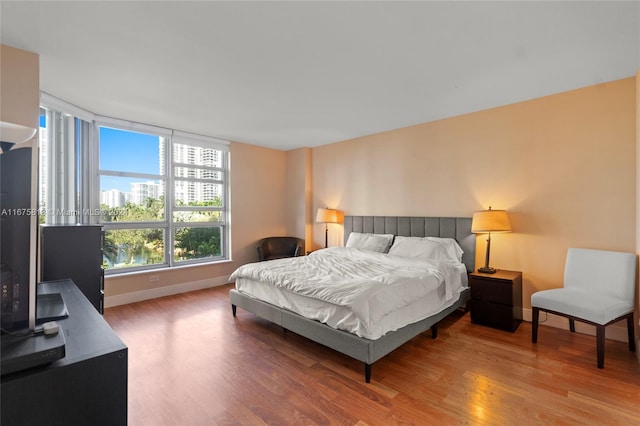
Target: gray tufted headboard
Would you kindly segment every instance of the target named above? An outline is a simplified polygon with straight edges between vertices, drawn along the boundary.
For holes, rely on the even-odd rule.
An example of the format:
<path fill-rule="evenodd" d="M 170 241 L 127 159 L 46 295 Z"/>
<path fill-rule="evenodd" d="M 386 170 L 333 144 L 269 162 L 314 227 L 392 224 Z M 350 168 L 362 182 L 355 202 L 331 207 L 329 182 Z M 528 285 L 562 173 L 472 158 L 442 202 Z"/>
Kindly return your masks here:
<path fill-rule="evenodd" d="M 476 240 L 475 234 L 471 234 L 471 218 L 439 217 L 408 217 L 386 216 L 344 216 L 344 242 L 346 242 L 350 233 L 355 232 L 381 234 L 391 234 L 401 236 L 410 236 L 421 237 L 430 236 L 435 237 L 454 238 L 458 243 L 464 252 L 462 260 L 469 272 L 473 272 L 475 268 Z"/>

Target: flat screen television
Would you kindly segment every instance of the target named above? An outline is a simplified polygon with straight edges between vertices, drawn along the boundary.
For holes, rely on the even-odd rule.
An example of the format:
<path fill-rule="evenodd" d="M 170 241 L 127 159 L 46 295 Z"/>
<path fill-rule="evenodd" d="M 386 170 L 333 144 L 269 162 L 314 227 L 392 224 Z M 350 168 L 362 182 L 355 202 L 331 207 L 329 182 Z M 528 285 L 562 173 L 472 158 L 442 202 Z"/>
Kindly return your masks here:
<path fill-rule="evenodd" d="M 0 313 L 2 333 L 34 329 L 36 310 L 36 281 L 37 225 L 38 221 L 36 205 L 37 200 L 36 177 L 34 162 L 33 148 L 26 146 L 5 151 L 0 154 L 0 298 Z"/>
<path fill-rule="evenodd" d="M 58 332 L 58 328 L 46 328 L 54 332 L 36 333 L 37 299 L 36 279 L 38 219 L 37 207 L 37 144 L 35 148 L 29 147 L 5 150 L 0 155 L 0 316 L 2 332 L 0 339 L 0 375 L 4 376 L 34 367 L 50 363 L 65 356 L 65 341 L 63 333 Z M 43 312 L 50 316 L 60 315 L 60 306 L 66 311 L 63 301 L 50 297 L 44 301 Z M 58 306 L 57 310 L 49 309 Z"/>

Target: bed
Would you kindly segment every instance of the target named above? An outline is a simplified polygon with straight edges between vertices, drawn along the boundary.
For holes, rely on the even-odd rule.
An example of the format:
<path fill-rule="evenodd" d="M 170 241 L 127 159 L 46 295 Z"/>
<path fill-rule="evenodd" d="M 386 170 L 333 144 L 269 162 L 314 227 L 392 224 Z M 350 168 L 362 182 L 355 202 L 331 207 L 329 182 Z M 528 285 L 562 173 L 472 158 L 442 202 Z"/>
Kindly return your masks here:
<path fill-rule="evenodd" d="M 261 290 L 263 286 L 259 280 L 265 276 L 242 277 L 238 269 L 231 277 L 236 283 L 236 288 L 230 290 L 230 301 L 234 318 L 239 307 L 295 333 L 363 362 L 365 382 L 370 383 L 372 364 L 403 344 L 430 328 L 432 337 L 437 338 L 437 325 L 439 321 L 457 309 L 466 307 L 469 296 L 466 273 L 474 271 L 475 259 L 475 235 L 471 233 L 471 219 L 451 217 L 403 217 L 381 216 L 345 216 L 344 221 L 345 246 L 349 245 L 349 236 L 354 232 L 354 236 L 369 235 L 394 235 L 394 241 L 402 237 L 435 237 L 443 239 L 454 239 L 462 250 L 461 263 L 458 267 L 462 287 L 453 287 L 453 297 L 450 293 L 451 288 L 443 285 L 437 290 L 441 294 L 447 294 L 448 299 L 439 306 L 433 305 L 427 316 L 399 327 L 394 324 L 389 326 L 390 330 L 375 327 L 371 330 L 352 329 L 331 323 L 331 316 L 322 320 L 307 317 L 308 313 L 301 310 L 294 300 L 290 306 L 286 301 L 293 296 L 285 289 L 283 295 L 270 296 Z M 342 249 L 324 249 L 313 253 L 305 259 L 294 258 L 270 262 L 294 262 L 308 263 L 321 262 L 323 257 L 342 255 L 341 250 L 354 252 L 360 256 L 369 257 L 356 249 L 346 247 Z M 318 306 L 306 303 L 311 299 L 298 295 L 308 307 L 307 311 L 318 311 Z M 270 270 L 277 270 L 280 264 L 274 263 Z M 404 316 L 391 311 L 390 317 Z M 266 265 L 262 265 L 262 273 L 266 271 Z M 375 254 L 371 261 L 378 262 Z"/>

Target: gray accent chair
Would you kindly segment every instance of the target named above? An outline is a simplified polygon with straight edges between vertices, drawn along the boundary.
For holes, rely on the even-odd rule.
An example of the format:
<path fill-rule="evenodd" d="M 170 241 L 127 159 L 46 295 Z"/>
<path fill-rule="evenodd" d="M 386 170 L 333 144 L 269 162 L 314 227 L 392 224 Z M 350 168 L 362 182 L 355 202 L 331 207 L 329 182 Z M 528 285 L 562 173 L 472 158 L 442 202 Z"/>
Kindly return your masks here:
<path fill-rule="evenodd" d="M 256 248 L 258 257 L 258 261 L 263 261 L 304 255 L 305 241 L 302 239 L 295 237 L 267 237 L 258 241 Z"/>
<path fill-rule="evenodd" d="M 578 248 L 569 248 L 565 264 L 564 287 L 539 291 L 531 295 L 532 315 L 532 342 L 537 344 L 539 317 L 540 310 L 568 318 L 570 331 L 574 333 L 576 320 L 596 327 L 597 368 L 604 368 L 605 327 L 616 322 L 626 320 L 628 331 L 628 345 L 630 351 L 636 352 L 633 317 L 635 294 L 636 270 L 636 255 L 632 253 Z"/>

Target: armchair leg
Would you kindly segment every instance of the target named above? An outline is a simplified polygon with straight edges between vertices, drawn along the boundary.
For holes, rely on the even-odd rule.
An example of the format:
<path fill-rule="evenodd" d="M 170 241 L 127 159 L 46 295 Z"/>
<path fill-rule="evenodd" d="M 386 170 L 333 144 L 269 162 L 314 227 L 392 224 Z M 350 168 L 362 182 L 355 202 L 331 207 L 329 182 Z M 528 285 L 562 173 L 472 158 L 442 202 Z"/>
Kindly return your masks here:
<path fill-rule="evenodd" d="M 597 325 L 596 328 L 597 350 L 597 367 L 601 369 L 604 368 L 604 358 L 605 336 L 605 325 Z"/>
<path fill-rule="evenodd" d="M 632 313 L 627 316 L 628 339 L 629 350 L 632 352 L 636 352 L 635 335 L 634 330 L 633 317 L 633 313 Z"/>
<path fill-rule="evenodd" d="M 533 306 L 532 311 L 532 343 L 537 343 L 538 328 L 539 318 L 539 308 Z"/>
<path fill-rule="evenodd" d="M 569 318 L 569 327 L 571 332 L 575 332 L 575 321 L 571 318 Z"/>

